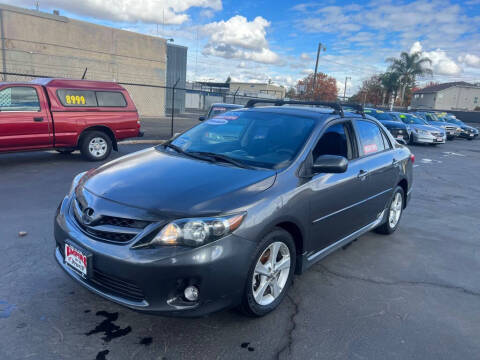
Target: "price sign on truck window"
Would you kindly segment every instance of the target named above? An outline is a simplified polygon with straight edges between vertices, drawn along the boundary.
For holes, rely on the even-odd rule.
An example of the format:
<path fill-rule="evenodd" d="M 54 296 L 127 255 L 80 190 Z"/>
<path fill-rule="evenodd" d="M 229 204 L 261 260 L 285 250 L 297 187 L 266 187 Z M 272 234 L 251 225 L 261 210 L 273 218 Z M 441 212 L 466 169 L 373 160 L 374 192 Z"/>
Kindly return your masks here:
<path fill-rule="evenodd" d="M 86 101 L 84 96 L 72 95 L 66 94 L 65 96 L 65 100 L 66 104 L 73 105 L 85 105 L 86 103 Z"/>

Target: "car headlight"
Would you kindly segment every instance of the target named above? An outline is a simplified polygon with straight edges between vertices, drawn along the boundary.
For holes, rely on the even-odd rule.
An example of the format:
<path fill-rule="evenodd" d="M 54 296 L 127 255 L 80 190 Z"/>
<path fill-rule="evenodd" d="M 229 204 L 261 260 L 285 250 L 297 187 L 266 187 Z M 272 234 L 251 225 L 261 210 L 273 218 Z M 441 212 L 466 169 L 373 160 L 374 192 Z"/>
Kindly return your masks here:
<path fill-rule="evenodd" d="M 73 180 L 70 188 L 69 193 L 70 195 L 73 192 L 83 176 L 88 172 L 83 172 L 76 175 Z"/>
<path fill-rule="evenodd" d="M 238 214 L 219 217 L 197 218 L 191 218 L 175 220 L 164 226 L 159 232 L 148 244 L 155 246 L 185 246 L 198 247 L 217 240 L 231 233 L 241 225 L 247 213 Z"/>

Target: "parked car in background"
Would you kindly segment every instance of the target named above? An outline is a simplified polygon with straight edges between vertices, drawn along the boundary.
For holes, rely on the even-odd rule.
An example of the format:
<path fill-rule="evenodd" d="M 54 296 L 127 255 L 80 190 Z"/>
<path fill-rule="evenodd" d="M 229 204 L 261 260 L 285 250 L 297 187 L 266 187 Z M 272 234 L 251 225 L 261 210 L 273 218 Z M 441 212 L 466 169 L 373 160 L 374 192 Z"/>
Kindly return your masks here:
<path fill-rule="evenodd" d="M 117 141 L 128 138 L 141 136 L 138 112 L 126 89 L 116 83 L 81 80 L 53 79 L 38 79 L 31 82 L 19 83 L 0 83 L 0 152 L 9 152 L 54 149 L 61 153 L 71 153 L 78 148 L 86 159 L 93 161 L 103 160 L 108 157 L 112 149 L 118 150 Z"/>
<path fill-rule="evenodd" d="M 222 114 L 230 110 L 238 109 L 239 108 L 243 108 L 243 105 L 236 104 L 220 103 L 215 103 L 210 106 L 209 111 L 208 111 L 206 116 L 201 116 L 199 117 L 199 121 L 203 121 L 214 117 L 215 116 Z"/>
<path fill-rule="evenodd" d="M 398 112 L 396 115 L 410 130 L 411 135 L 410 140 L 411 144 L 418 143 L 437 144 L 446 142 L 446 132 L 441 128 L 432 126 L 427 124 L 426 121 L 410 113 L 402 113 Z"/>
<path fill-rule="evenodd" d="M 474 127 L 467 125 L 463 122 L 455 117 L 454 115 L 446 113 L 447 114 L 443 114 L 439 115 L 447 122 L 455 125 L 459 127 L 460 127 L 461 131 L 457 134 L 458 137 L 465 138 L 469 140 L 473 140 L 475 138 L 479 136 L 479 130 Z"/>
<path fill-rule="evenodd" d="M 411 193 L 414 157 L 408 148 L 396 142 L 378 121 L 365 115 L 360 107 L 357 113 L 344 111 L 338 103 L 315 103 L 323 108 L 304 107 L 301 102 L 270 100 L 275 106 L 255 107 L 256 101 L 250 101 L 246 108 L 227 112 L 205 121 L 164 144 L 132 154 L 76 176 L 67 195 L 57 209 L 54 226 L 56 262 L 69 276 L 87 289 L 112 301 L 139 311 L 180 316 L 198 316 L 238 305 L 249 316 L 263 316 L 276 308 L 285 297 L 295 272 L 300 274 L 324 257 L 371 230 L 390 235 L 397 229 Z M 209 135 L 213 132 L 237 134 L 212 144 Z"/>
<path fill-rule="evenodd" d="M 408 129 L 404 123 L 396 119 L 389 113 L 379 110 L 372 108 L 365 108 L 364 110 L 365 114 L 369 115 L 373 117 L 382 123 L 386 127 L 396 140 L 400 140 L 405 143 L 409 143 L 410 139 L 409 133 Z"/>
<path fill-rule="evenodd" d="M 414 114 L 419 117 L 425 120 L 428 124 L 442 129 L 446 132 L 447 136 L 447 140 L 452 140 L 460 133 L 461 129 L 457 126 L 453 124 L 448 123 L 442 119 L 438 118 L 434 112 L 420 111 L 415 111 Z"/>

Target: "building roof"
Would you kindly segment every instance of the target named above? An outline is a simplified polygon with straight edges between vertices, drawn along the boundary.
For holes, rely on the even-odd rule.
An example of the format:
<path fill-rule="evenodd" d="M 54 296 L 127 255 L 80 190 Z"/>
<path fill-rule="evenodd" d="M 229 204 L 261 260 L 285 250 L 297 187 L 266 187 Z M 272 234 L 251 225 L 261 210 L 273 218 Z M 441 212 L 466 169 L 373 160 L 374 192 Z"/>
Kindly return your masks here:
<path fill-rule="evenodd" d="M 472 84 L 462 81 L 458 82 L 452 82 L 435 85 L 426 87 L 426 88 L 421 89 L 414 92 L 416 94 L 429 93 L 433 93 L 441 91 L 451 87 L 459 86 L 464 87 L 475 87 Z"/>

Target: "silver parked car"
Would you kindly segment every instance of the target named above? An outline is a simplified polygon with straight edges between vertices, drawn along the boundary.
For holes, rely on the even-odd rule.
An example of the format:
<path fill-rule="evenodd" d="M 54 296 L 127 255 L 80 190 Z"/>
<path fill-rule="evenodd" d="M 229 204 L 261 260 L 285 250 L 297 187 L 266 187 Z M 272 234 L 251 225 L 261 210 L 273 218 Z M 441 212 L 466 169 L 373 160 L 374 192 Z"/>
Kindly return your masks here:
<path fill-rule="evenodd" d="M 447 136 L 446 131 L 440 127 L 431 126 L 424 120 L 412 114 L 408 113 L 398 113 L 399 118 L 407 125 L 411 134 L 410 139 L 410 143 L 425 143 L 432 144 L 445 143 Z"/>

